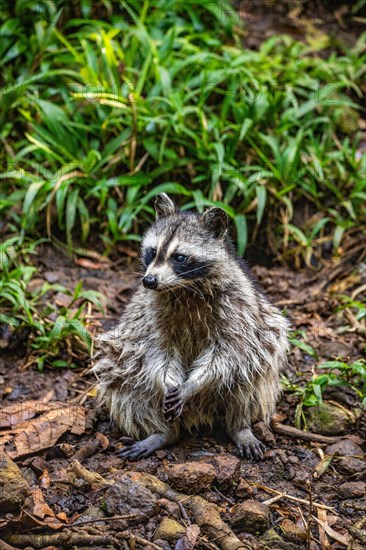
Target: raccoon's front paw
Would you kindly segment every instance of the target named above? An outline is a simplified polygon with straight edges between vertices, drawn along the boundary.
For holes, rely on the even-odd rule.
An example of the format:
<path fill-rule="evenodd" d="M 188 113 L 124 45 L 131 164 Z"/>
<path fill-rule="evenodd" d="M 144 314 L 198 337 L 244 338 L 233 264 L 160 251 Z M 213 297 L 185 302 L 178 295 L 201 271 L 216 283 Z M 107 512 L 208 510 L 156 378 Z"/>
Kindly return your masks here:
<path fill-rule="evenodd" d="M 182 390 L 182 386 L 178 387 L 170 388 L 164 396 L 163 405 L 163 413 L 167 421 L 172 421 L 179 417 L 183 411 L 184 403 L 184 398 Z"/>

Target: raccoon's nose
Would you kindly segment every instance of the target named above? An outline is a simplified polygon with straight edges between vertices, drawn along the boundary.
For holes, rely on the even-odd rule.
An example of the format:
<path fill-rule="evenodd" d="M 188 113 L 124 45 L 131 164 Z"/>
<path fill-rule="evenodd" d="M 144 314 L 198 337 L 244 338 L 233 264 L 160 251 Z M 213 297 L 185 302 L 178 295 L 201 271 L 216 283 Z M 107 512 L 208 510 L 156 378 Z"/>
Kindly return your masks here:
<path fill-rule="evenodd" d="M 152 275 L 146 275 L 142 280 L 144 287 L 150 289 L 156 289 L 158 285 L 158 278 Z"/>

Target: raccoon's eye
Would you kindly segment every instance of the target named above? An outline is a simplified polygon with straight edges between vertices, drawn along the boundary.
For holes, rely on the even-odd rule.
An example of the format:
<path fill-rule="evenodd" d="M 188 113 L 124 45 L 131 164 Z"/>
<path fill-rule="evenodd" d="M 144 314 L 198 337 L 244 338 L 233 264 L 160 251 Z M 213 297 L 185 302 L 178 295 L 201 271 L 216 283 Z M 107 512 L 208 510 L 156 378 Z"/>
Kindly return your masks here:
<path fill-rule="evenodd" d="M 173 258 L 177 263 L 183 263 L 187 260 L 187 256 L 180 254 L 175 254 L 174 253 Z"/>
<path fill-rule="evenodd" d="M 152 262 L 152 261 L 156 256 L 156 249 L 152 248 L 150 248 L 146 250 L 144 259 L 146 264 L 148 264 Z"/>

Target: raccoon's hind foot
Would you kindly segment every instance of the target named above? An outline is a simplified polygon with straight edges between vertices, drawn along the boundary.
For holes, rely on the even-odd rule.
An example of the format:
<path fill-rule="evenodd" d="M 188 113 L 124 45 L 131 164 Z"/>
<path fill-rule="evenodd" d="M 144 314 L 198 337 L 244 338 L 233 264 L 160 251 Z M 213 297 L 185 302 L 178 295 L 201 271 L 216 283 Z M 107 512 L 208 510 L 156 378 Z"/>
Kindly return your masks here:
<path fill-rule="evenodd" d="M 117 456 L 123 459 L 133 461 L 146 458 L 152 454 L 157 450 L 161 449 L 174 443 L 175 439 L 171 435 L 164 433 L 156 433 L 141 441 L 137 442 L 130 438 L 125 438 L 123 439 L 128 446 L 124 447 L 116 452 Z"/>
<path fill-rule="evenodd" d="M 241 430 L 232 435 L 232 437 L 237 446 L 241 457 L 245 457 L 251 459 L 262 460 L 266 448 L 264 444 L 255 437 L 250 428 L 245 429 Z"/>

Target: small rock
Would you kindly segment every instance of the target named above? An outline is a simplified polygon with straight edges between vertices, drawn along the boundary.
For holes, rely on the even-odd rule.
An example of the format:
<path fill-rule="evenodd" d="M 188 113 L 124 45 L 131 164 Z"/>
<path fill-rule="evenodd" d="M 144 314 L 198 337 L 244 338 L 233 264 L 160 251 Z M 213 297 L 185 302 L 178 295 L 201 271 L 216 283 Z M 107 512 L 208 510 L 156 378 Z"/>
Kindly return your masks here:
<path fill-rule="evenodd" d="M 82 512 L 82 514 L 78 517 L 74 523 L 76 526 L 78 523 L 82 523 L 88 521 L 92 521 L 95 526 L 101 525 L 100 524 L 101 523 L 94 521 L 98 519 L 99 519 L 102 524 L 104 518 L 105 518 L 104 512 L 100 509 L 100 507 L 95 506 L 91 506 Z"/>
<path fill-rule="evenodd" d="M 354 498 L 363 497 L 366 493 L 366 483 L 362 481 L 355 482 L 348 482 L 344 483 L 338 487 L 337 491 L 337 495 L 342 499 Z"/>
<path fill-rule="evenodd" d="M 284 519 L 282 523 L 281 524 L 281 528 L 285 535 L 288 540 L 295 542 L 299 540 L 306 540 L 307 536 L 307 533 L 292 521 L 288 519 Z"/>
<path fill-rule="evenodd" d="M 219 455 L 213 459 L 212 463 L 216 470 L 216 480 L 220 487 L 224 489 L 229 488 L 235 483 L 239 482 L 240 474 L 240 468 L 241 464 L 240 460 L 236 457 L 229 455 Z"/>
<path fill-rule="evenodd" d="M 276 450 L 274 449 L 268 449 L 264 454 L 264 460 L 273 459 L 277 456 Z"/>
<path fill-rule="evenodd" d="M 341 471 L 345 472 L 345 473 L 350 475 L 363 474 L 366 470 L 366 462 L 362 460 L 355 458 L 349 457 L 345 457 L 338 461 L 338 465 Z"/>
<path fill-rule="evenodd" d="M 141 484 L 132 480 L 127 476 L 122 476 L 104 493 L 104 503 L 105 509 L 108 514 L 115 514 L 119 515 L 130 514 L 136 514 L 136 521 L 140 522 L 143 518 L 145 520 L 157 514 L 160 508 L 158 502 L 158 497 Z"/>
<path fill-rule="evenodd" d="M 58 281 L 59 279 L 59 275 L 55 272 L 50 271 L 46 271 L 44 274 L 45 279 L 50 283 L 54 283 Z"/>
<path fill-rule="evenodd" d="M 298 544 L 294 544 L 290 542 L 285 541 L 274 529 L 270 529 L 264 533 L 260 539 L 261 543 L 263 543 L 265 549 L 266 548 L 276 550 L 298 550 L 299 546 Z"/>
<path fill-rule="evenodd" d="M 162 520 L 154 536 L 154 541 L 159 539 L 169 541 L 176 542 L 180 538 L 186 534 L 186 528 L 176 521 L 170 518 L 165 517 Z"/>
<path fill-rule="evenodd" d="M 198 538 L 200 534 L 200 527 L 196 524 L 190 524 L 187 528 L 184 536 L 178 540 L 175 546 L 174 550 L 192 550 L 196 545 Z"/>
<path fill-rule="evenodd" d="M 8 456 L 4 451 L 0 449 L 0 508 L 3 513 L 15 511 L 19 509 L 25 498 L 29 493 L 29 488 L 28 484 L 23 477 L 19 468 Z"/>
<path fill-rule="evenodd" d="M 212 482 L 216 476 L 216 472 L 213 465 L 201 462 L 188 462 L 180 464 L 174 464 L 168 465 L 166 472 L 169 484 L 170 484 L 175 488 L 181 491 L 186 492 L 189 494 L 196 494 L 206 490 L 210 487 Z"/>
<path fill-rule="evenodd" d="M 362 458 L 364 455 L 362 448 L 350 439 L 343 439 L 327 447 L 325 452 L 329 455 L 336 453 L 342 456 Z"/>
<path fill-rule="evenodd" d="M 236 495 L 240 497 L 245 497 L 250 496 L 254 493 L 254 489 L 253 488 L 245 479 L 241 478 L 240 479 L 240 480 L 236 490 Z"/>
<path fill-rule="evenodd" d="M 181 515 L 181 512 L 179 507 L 177 503 L 171 501 L 165 498 L 161 498 L 158 502 L 161 508 L 163 509 L 167 512 L 168 516 L 177 519 L 179 519 Z"/>
<path fill-rule="evenodd" d="M 346 513 L 347 514 L 352 515 L 357 512 L 362 512 L 364 516 L 366 509 L 366 499 L 348 499 L 341 502 L 339 508 L 342 513 Z"/>
<path fill-rule="evenodd" d="M 320 355 L 329 358 L 340 357 L 338 358 L 344 357 L 348 357 L 352 351 L 352 347 L 342 342 L 326 341 L 318 344 L 317 350 Z"/>
<path fill-rule="evenodd" d="M 158 545 L 160 547 L 164 550 L 172 550 L 172 548 L 170 544 L 165 540 L 160 539 L 156 539 L 155 541 L 154 539 L 154 544 Z M 147 544 L 144 547 L 145 550 L 152 550 L 152 546 Z"/>
<path fill-rule="evenodd" d="M 268 506 L 263 503 L 253 500 L 246 500 L 245 502 L 241 503 L 236 506 L 232 517 L 231 522 L 234 527 L 242 529 L 251 534 L 262 533 L 268 528 L 270 511 Z"/>
<path fill-rule="evenodd" d="M 261 421 L 262 422 L 257 422 L 253 427 L 253 431 L 256 437 L 257 437 L 265 444 L 271 446 L 275 445 L 276 440 L 274 435 L 268 423 Z"/>
<path fill-rule="evenodd" d="M 309 407 L 306 409 L 306 413 L 308 428 L 310 431 L 324 435 L 336 435 L 344 433 L 348 430 L 351 425 L 355 423 L 356 417 L 351 412 L 346 410 L 345 408 L 323 400 L 323 403 L 313 407 Z"/>

